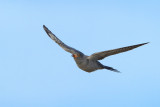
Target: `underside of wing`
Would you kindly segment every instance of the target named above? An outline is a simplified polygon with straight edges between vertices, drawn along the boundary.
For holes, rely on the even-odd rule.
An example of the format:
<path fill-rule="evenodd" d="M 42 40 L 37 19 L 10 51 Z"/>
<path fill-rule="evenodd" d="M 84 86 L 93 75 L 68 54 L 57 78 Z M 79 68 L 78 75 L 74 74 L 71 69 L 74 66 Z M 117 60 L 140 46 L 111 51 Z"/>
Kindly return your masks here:
<path fill-rule="evenodd" d="M 65 44 L 51 32 L 44 24 L 43 26 L 44 30 L 45 30 L 49 37 L 53 40 L 61 47 L 66 51 L 71 53 L 72 54 L 81 54 L 83 53 Z"/>
<path fill-rule="evenodd" d="M 106 51 L 95 53 L 90 56 L 89 55 L 89 59 L 99 60 L 103 60 L 102 59 L 111 55 L 113 55 L 128 51 L 141 46 L 146 44 L 149 42 L 145 43 L 129 46 L 128 47 L 124 47 L 116 49 Z"/>

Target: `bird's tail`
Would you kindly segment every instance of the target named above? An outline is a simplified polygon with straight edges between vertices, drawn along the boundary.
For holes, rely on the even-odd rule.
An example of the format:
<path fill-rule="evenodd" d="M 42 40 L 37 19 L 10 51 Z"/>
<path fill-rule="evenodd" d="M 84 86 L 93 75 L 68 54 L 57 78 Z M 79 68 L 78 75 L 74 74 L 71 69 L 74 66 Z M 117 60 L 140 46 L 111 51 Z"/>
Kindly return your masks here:
<path fill-rule="evenodd" d="M 121 72 L 111 67 L 105 66 L 104 67 L 103 65 L 104 69 L 110 70 L 115 72 L 119 73 Z"/>

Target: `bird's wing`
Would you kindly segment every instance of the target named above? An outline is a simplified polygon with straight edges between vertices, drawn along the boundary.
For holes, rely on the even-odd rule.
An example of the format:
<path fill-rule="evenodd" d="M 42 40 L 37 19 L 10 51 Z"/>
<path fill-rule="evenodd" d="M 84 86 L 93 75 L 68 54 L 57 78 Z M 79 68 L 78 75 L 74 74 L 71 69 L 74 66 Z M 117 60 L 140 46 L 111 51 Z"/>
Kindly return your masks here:
<path fill-rule="evenodd" d="M 65 44 L 52 33 L 44 24 L 43 27 L 45 31 L 52 40 L 53 40 L 61 47 L 66 51 L 71 53 L 72 54 L 83 54 L 83 53 Z"/>
<path fill-rule="evenodd" d="M 111 55 L 113 55 L 127 51 L 131 50 L 140 46 L 147 44 L 149 42 L 145 43 L 129 46 L 128 47 L 124 47 L 116 49 L 106 51 L 95 53 L 88 57 L 89 59 L 98 60 L 102 60 L 102 59 Z"/>

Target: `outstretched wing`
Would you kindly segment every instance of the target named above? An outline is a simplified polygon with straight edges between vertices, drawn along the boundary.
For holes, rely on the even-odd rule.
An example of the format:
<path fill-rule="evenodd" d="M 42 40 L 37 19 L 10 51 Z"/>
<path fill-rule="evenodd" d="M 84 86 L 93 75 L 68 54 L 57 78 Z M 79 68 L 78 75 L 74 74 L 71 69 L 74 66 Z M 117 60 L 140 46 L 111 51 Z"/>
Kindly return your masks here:
<path fill-rule="evenodd" d="M 66 51 L 71 53 L 72 54 L 83 54 L 83 53 L 65 44 L 52 33 L 44 24 L 43 26 L 44 30 L 45 30 L 49 37 L 53 40 L 61 47 Z"/>
<path fill-rule="evenodd" d="M 102 60 L 102 59 L 111 55 L 113 55 L 128 51 L 143 45 L 147 44 L 149 42 L 145 43 L 129 46 L 128 47 L 124 47 L 116 49 L 106 51 L 95 53 L 88 57 L 90 59 L 98 60 Z"/>

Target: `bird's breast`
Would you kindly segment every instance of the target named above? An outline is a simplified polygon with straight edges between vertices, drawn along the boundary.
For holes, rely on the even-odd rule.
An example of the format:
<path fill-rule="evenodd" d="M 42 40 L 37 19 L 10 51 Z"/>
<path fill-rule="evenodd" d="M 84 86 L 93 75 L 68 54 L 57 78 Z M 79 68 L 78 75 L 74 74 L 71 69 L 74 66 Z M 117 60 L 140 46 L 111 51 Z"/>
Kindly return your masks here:
<path fill-rule="evenodd" d="M 96 61 L 91 61 L 87 59 L 83 60 L 75 60 L 78 67 L 83 70 L 87 72 L 91 72 L 96 70 L 99 69 L 100 69 L 100 67 Z"/>

